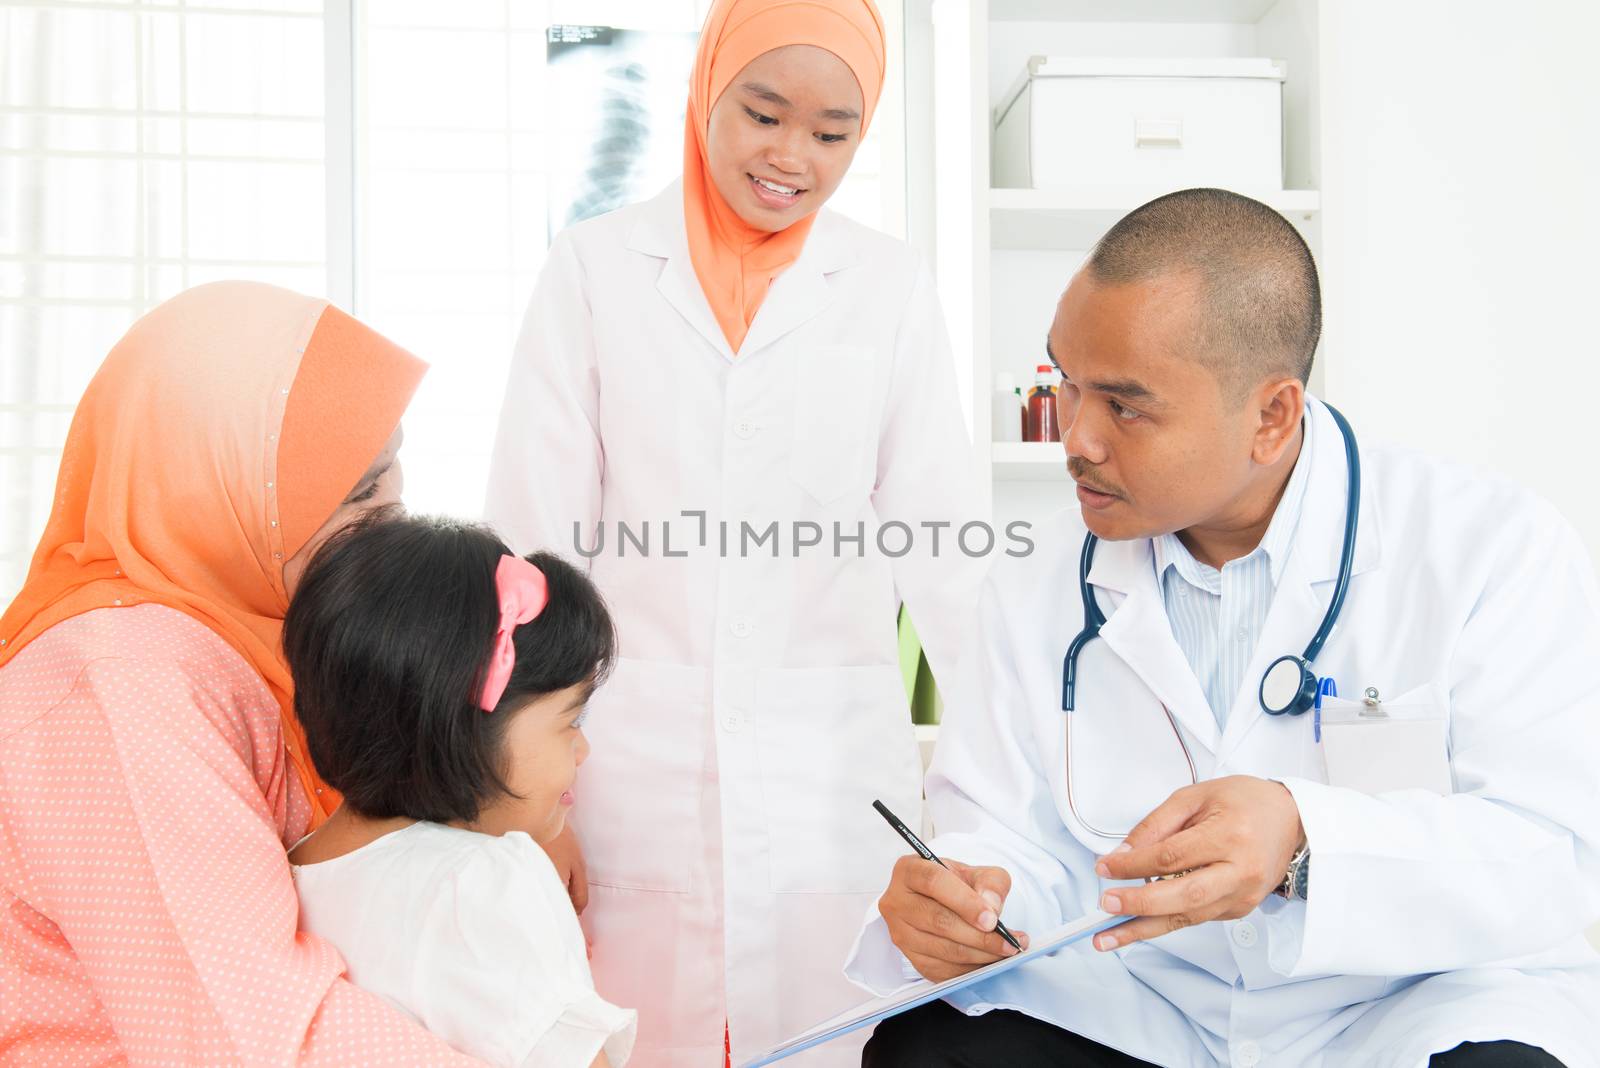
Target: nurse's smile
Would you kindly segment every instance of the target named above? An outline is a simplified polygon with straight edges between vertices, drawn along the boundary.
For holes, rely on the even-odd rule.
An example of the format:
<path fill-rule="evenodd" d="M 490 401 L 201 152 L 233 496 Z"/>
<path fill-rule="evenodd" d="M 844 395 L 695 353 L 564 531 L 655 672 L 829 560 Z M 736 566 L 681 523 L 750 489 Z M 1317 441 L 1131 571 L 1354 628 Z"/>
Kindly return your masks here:
<path fill-rule="evenodd" d="M 759 55 L 741 70 L 712 107 L 706 141 L 707 169 L 722 198 L 746 225 L 775 234 L 821 208 L 843 179 L 859 146 L 864 103 L 860 85 L 848 65 L 834 53 L 809 45 L 788 45 Z"/>
<path fill-rule="evenodd" d="M 794 205 L 807 191 L 801 188 L 751 174 L 750 182 L 756 197 L 761 203 L 776 210 L 786 210 Z"/>

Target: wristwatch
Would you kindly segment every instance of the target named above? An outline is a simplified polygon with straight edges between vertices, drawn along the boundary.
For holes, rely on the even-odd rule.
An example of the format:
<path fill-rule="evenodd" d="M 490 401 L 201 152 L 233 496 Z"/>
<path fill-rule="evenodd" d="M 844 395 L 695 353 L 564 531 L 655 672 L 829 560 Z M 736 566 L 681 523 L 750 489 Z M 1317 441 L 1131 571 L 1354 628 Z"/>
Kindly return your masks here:
<path fill-rule="evenodd" d="M 1309 843 L 1305 843 L 1291 858 L 1283 881 L 1273 892 L 1279 896 L 1291 900 L 1297 898 L 1305 901 L 1308 897 L 1310 858 L 1310 850 Z"/>

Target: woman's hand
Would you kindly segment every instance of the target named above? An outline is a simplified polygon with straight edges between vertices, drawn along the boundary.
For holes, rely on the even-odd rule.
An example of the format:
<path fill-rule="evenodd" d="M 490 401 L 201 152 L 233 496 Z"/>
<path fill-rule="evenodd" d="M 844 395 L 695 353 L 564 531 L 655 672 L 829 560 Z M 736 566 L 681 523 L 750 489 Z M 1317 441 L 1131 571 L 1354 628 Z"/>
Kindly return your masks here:
<path fill-rule="evenodd" d="M 568 891 L 575 911 L 581 914 L 588 902 L 588 885 L 585 861 L 578 841 L 569 823 L 557 837 L 543 847 L 550 858 Z"/>

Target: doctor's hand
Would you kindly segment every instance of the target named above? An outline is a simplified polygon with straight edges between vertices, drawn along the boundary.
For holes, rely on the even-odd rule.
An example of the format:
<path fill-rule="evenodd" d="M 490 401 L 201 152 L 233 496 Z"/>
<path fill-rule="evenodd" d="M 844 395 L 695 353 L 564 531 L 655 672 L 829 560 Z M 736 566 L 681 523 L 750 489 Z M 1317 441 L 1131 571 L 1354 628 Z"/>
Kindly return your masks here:
<path fill-rule="evenodd" d="M 892 940 L 923 977 L 940 982 L 1017 953 L 994 929 L 1012 882 L 1007 872 L 998 867 L 972 867 L 945 858 L 945 867 L 909 854 L 896 862 L 890 885 L 877 904 Z M 1029 940 L 1023 931 L 1012 931 L 1024 948 Z"/>
<path fill-rule="evenodd" d="M 557 837 L 543 846 L 567 889 L 575 912 L 581 914 L 588 902 L 589 892 L 585 861 L 575 834 L 569 822 Z"/>
<path fill-rule="evenodd" d="M 1100 906 L 1109 913 L 1139 917 L 1095 937 L 1097 949 L 1110 950 L 1212 920 L 1241 918 L 1256 908 L 1283 880 L 1290 861 L 1305 839 L 1296 801 L 1282 783 L 1246 776 L 1234 776 L 1205 782 L 1179 790 L 1143 820 L 1116 851 L 1100 859 L 1095 871 L 1103 878 L 1119 880 L 1181 875 L 1140 886 L 1114 887 L 1104 893 Z"/>

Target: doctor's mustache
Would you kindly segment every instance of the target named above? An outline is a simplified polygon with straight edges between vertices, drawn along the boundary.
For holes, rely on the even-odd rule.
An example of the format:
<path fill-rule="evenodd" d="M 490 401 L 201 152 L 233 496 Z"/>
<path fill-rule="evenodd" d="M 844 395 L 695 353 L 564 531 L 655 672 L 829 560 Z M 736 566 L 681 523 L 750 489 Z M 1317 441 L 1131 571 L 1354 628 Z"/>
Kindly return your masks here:
<path fill-rule="evenodd" d="M 1121 498 L 1126 496 L 1121 489 L 1098 476 L 1096 467 L 1076 456 L 1069 456 L 1067 463 L 1069 473 L 1074 480 L 1092 490 Z"/>

